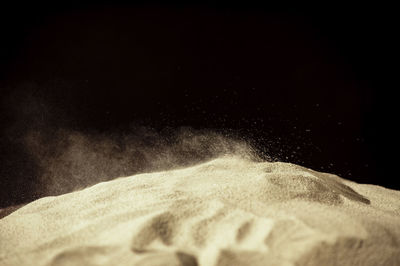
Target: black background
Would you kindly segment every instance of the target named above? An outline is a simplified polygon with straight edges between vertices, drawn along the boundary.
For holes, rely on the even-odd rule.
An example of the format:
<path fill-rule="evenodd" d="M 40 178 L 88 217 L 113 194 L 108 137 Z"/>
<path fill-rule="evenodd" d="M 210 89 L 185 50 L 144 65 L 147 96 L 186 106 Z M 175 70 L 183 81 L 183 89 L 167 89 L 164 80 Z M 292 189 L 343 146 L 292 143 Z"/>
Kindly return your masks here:
<path fill-rule="evenodd" d="M 128 130 L 133 123 L 161 130 L 166 127 L 176 128 L 184 126 L 200 129 L 231 130 L 254 143 L 273 158 L 336 174 L 356 182 L 376 184 L 395 189 L 400 189 L 397 177 L 393 174 L 396 167 L 396 134 L 394 129 L 397 122 L 394 86 L 388 82 L 395 72 L 392 63 L 396 47 L 394 43 L 396 28 L 390 7 L 361 4 L 281 6 L 251 3 L 239 4 L 194 2 L 190 4 L 147 2 L 71 2 L 10 4 L 1 8 L 0 86 L 1 90 L 1 167 L 0 172 L 1 206 L 32 200 L 37 196 L 29 190 L 38 174 L 35 164 L 17 140 L 31 126 L 67 127 L 77 131 L 103 132 Z M 33 99 L 43 99 L 34 103 Z"/>

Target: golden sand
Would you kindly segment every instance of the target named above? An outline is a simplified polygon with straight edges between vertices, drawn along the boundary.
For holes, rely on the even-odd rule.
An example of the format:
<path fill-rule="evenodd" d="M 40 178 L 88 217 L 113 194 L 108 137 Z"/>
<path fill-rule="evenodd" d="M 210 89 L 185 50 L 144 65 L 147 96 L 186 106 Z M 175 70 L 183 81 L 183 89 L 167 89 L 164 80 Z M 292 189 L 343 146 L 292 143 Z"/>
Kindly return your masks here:
<path fill-rule="evenodd" d="M 257 162 L 233 156 L 226 156 L 201 164 L 186 168 L 132 176 L 101 183 L 85 189 L 55 197 L 41 198 L 21 208 L 0 220 L 0 265 L 136 265 L 140 266 L 183 265 L 187 266 L 204 265 L 232 266 L 285 265 L 363 265 L 400 265 L 400 192 L 377 186 L 358 184 L 331 174 L 322 173 L 288 163 Z"/>

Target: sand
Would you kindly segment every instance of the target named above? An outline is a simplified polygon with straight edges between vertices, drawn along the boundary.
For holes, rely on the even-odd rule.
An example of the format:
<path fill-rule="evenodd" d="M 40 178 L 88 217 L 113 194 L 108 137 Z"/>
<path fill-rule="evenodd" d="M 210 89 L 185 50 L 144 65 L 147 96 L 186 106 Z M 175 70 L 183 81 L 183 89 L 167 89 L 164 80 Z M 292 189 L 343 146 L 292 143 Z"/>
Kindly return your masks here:
<path fill-rule="evenodd" d="M 0 220 L 0 265 L 128 265 L 153 266 L 236 265 L 254 266 L 263 265 L 400 265 L 400 192 L 373 185 L 358 184 L 331 174 L 318 172 L 292 164 L 276 162 L 258 162 L 233 156 L 224 156 L 205 163 L 186 168 L 119 178 L 78 191 L 54 197 L 45 197 L 26 205 Z"/>

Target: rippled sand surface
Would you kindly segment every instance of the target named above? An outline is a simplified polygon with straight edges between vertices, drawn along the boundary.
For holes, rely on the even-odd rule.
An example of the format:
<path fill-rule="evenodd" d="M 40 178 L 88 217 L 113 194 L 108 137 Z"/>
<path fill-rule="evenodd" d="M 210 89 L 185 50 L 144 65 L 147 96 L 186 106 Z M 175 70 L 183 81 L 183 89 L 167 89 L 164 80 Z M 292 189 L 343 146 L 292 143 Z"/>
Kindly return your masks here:
<path fill-rule="evenodd" d="M 0 265 L 136 265 L 141 266 L 182 265 L 186 266 L 203 265 L 233 266 L 284 265 L 400 265 L 400 192 L 377 186 L 358 184 L 331 174 L 318 172 L 292 164 L 273 162 L 257 162 L 233 156 L 224 156 L 208 162 L 187 168 L 125 177 L 98 184 L 83 190 L 55 197 L 48 197 L 37 200 L 0 219 Z"/>

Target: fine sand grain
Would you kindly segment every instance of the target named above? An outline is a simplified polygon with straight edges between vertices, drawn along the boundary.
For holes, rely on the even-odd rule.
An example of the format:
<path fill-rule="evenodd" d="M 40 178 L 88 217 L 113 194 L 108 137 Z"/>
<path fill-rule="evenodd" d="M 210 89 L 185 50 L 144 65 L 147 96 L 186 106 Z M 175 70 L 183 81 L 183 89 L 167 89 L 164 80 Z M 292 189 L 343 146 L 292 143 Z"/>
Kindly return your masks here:
<path fill-rule="evenodd" d="M 400 265 L 400 192 L 377 186 L 357 184 L 334 175 L 318 172 L 292 164 L 273 162 L 257 162 L 232 156 L 226 156 L 188 168 L 131 176 L 97 184 L 83 190 L 55 197 L 48 197 L 37 200 L 0 219 L 0 265 L 87 265 L 190 266 L 201 265 L 235 266 L 288 265 Z"/>

